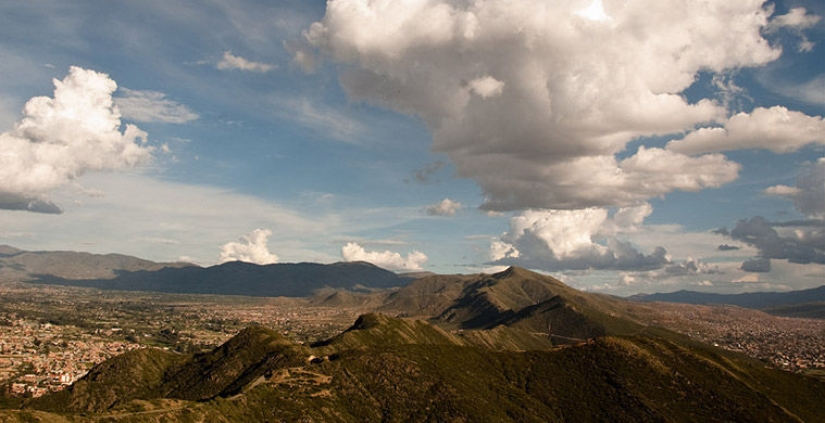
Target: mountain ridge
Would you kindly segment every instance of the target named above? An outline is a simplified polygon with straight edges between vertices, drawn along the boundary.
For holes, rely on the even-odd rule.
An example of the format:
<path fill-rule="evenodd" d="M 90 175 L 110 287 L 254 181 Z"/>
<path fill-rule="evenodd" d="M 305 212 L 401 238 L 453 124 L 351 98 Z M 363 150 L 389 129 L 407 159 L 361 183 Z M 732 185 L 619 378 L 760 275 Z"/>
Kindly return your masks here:
<path fill-rule="evenodd" d="M 321 288 L 357 289 L 390 288 L 405 285 L 410 280 L 394 273 L 365 262 L 341 262 L 330 264 L 306 263 L 284 263 L 261 265 L 236 261 L 209 267 L 168 267 L 153 271 L 120 272 L 114 279 L 92 280 L 71 280 L 44 275 L 35 275 L 39 278 L 30 283 L 39 283 L 89 287 L 114 290 L 198 294 L 237 295 L 271 297 L 308 297 Z"/>
<path fill-rule="evenodd" d="M 122 271 L 154 271 L 169 267 L 186 267 L 195 265 L 182 262 L 171 262 L 161 263 L 121 254 L 95 254 L 83 252 L 65 251 L 27 251 L 6 245 L 0 245 L 0 280 L 24 280 L 36 279 L 38 275 L 48 275 L 69 280 L 98 279 L 113 279 Z"/>
<path fill-rule="evenodd" d="M 308 263 L 282 263 L 261 265 L 239 261 L 232 261 L 208 267 L 203 267 L 187 263 L 160 263 L 120 254 L 96 254 L 66 251 L 25 251 L 6 245 L 0 245 L 0 281 L 11 281 L 129 291 L 143 291 L 175 293 L 262 296 L 309 297 L 317 291 L 327 288 L 366 292 L 376 289 L 394 288 L 405 285 L 411 281 L 412 277 L 397 274 L 363 261 L 339 262 L 330 264 Z"/>
<path fill-rule="evenodd" d="M 445 333 L 423 321 L 372 314 L 361 316 L 337 341 L 313 347 L 297 346 L 265 328 L 250 327 L 211 352 L 188 357 L 158 350 L 139 350 L 100 364 L 67 391 L 31 400 L 18 411 L 0 411 L 0 421 L 24 421 L 35 413 L 70 412 L 72 421 L 85 422 L 111 418 L 120 421 L 327 421 L 350 422 L 377 421 L 397 422 L 462 421 L 564 422 L 569 421 L 666 422 L 719 421 L 821 421 L 820 407 L 825 384 L 803 376 L 766 368 L 762 363 L 738 354 L 703 345 L 676 334 L 643 334 L 599 337 L 579 344 L 528 351 L 498 350 L 451 341 L 433 342 L 432 334 Z M 153 370 L 133 381 L 113 382 L 135 370 L 149 366 Z"/>
<path fill-rule="evenodd" d="M 730 294 L 708 293 L 685 290 L 668 293 L 640 294 L 628 297 L 630 300 L 647 302 L 656 301 L 672 302 L 692 304 L 726 304 L 749 308 L 762 309 L 795 303 L 799 304 L 817 302 L 825 302 L 825 284 L 815 288 L 785 292 L 761 292 Z"/>

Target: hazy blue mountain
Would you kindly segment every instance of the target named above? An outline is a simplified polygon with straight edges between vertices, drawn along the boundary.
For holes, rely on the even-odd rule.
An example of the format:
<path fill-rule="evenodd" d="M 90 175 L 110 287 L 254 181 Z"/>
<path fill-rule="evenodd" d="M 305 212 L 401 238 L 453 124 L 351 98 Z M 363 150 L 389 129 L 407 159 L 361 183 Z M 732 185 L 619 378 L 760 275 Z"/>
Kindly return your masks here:
<path fill-rule="evenodd" d="M 343 262 L 331 264 L 299 263 L 260 265 L 242 262 L 229 262 L 217 266 L 207 267 L 188 266 L 184 267 L 168 267 L 157 270 L 122 271 L 113 279 L 74 280 L 46 275 L 38 275 L 37 283 L 90 287 L 115 290 L 225 295 L 302 297 L 311 295 L 318 290 L 326 287 L 343 289 L 386 288 L 404 286 L 410 279 L 365 262 Z"/>
<path fill-rule="evenodd" d="M 820 302 L 825 301 L 825 285 L 817 288 L 787 292 L 762 292 L 735 294 L 725 294 L 705 293 L 683 290 L 671 293 L 642 294 L 629 297 L 629 299 L 639 301 L 656 301 L 695 304 L 725 304 L 758 309 L 764 309 L 781 306 Z"/>

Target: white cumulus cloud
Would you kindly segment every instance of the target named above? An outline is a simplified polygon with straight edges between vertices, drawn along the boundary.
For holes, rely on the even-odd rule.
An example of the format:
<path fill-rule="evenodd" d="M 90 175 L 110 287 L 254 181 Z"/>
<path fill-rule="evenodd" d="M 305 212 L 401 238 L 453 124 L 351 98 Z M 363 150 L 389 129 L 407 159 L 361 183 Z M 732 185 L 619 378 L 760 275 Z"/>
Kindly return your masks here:
<path fill-rule="evenodd" d="M 435 216 L 454 216 L 456 212 L 462 208 L 462 204 L 458 202 L 446 198 L 438 203 L 427 207 L 426 210 L 427 214 Z"/>
<path fill-rule="evenodd" d="M 734 115 L 721 127 L 702 128 L 690 133 L 680 140 L 670 142 L 667 146 L 669 150 L 685 154 L 692 154 L 742 149 L 765 149 L 778 153 L 785 153 L 795 151 L 809 144 L 825 145 L 825 118 L 817 116 L 809 116 L 799 112 L 789 110 L 781 105 L 768 108 L 756 108 L 750 113 L 739 113 Z"/>
<path fill-rule="evenodd" d="M 801 30 L 813 27 L 822 19 L 818 15 L 808 14 L 806 9 L 801 7 L 794 7 L 787 14 L 774 17 L 766 29 L 767 32 L 774 32 L 783 29 L 789 30 L 797 35 L 800 39 L 797 50 L 801 52 L 809 52 L 814 49 L 815 43 L 811 42 Z"/>
<path fill-rule="evenodd" d="M 620 209 L 611 216 L 606 208 L 591 208 L 576 210 L 529 210 L 511 219 L 509 231 L 491 243 L 490 258 L 494 263 L 520 265 L 525 267 L 548 270 L 583 269 L 657 269 L 670 262 L 663 248 L 658 247 L 649 255 L 643 254 L 628 242 L 620 240 L 617 235 L 636 231 L 643 221 L 653 210 L 649 203 L 638 206 Z"/>
<path fill-rule="evenodd" d="M 267 242 L 272 233 L 270 230 L 260 229 L 255 229 L 250 233 L 242 237 L 239 242 L 229 242 L 223 246 L 220 255 L 219 262 L 223 263 L 231 261 L 240 261 L 262 265 L 273 264 L 279 261 L 279 257 L 268 250 Z"/>
<path fill-rule="evenodd" d="M 44 211 L 38 205 L 47 204 L 53 210 L 56 206 L 43 199 L 48 192 L 71 181 L 90 171 L 103 171 L 129 168 L 150 160 L 153 148 L 146 145 L 147 134 L 133 125 L 126 125 L 121 133 L 120 113 L 113 103 L 112 94 L 117 88 L 116 82 L 104 74 L 78 67 L 71 67 L 68 75 L 62 80 L 54 80 L 55 89 L 53 97 L 36 97 L 29 100 L 24 107 L 23 116 L 9 132 L 0 133 L 0 208 L 21 208 L 12 205 L 27 202 L 34 205 L 27 208 L 32 211 Z M 12 199 L 4 202 L 1 198 Z"/>
<path fill-rule="evenodd" d="M 364 0 L 339 0 L 328 3 L 325 17 L 305 30 L 305 41 L 326 58 L 343 64 L 340 81 L 349 97 L 420 117 L 433 134 L 433 151 L 449 155 L 460 176 L 475 179 L 486 194 L 485 210 L 564 209 L 633 205 L 674 190 L 698 190 L 730 182 L 737 177 L 738 165 L 719 154 L 703 154 L 725 150 L 718 148 L 659 149 L 646 146 L 629 159 L 618 160 L 616 156 L 638 137 L 689 134 L 697 128 L 718 125 L 729 119 L 728 103 L 720 103 L 714 96 L 689 102 L 685 92 L 703 72 L 727 76 L 731 70 L 764 65 L 779 58 L 782 49 L 763 38 L 770 24 L 803 28 L 814 18 L 800 10 L 771 21 L 773 11 L 754 0 L 697 3 L 688 0 L 558 1 L 524 0 L 515 5 L 510 0 L 379 2 Z M 751 132 L 735 130 L 722 144 L 735 148 L 753 148 L 739 140 Z M 779 128 L 784 132 L 797 123 L 817 124 L 816 119 L 789 111 L 792 122 Z M 757 109 L 747 126 L 757 127 L 756 118 L 763 112 Z M 766 113 L 779 116 L 782 108 L 770 108 Z"/>
<path fill-rule="evenodd" d="M 398 253 L 387 250 L 382 252 L 373 251 L 369 252 L 364 249 L 361 245 L 351 242 L 342 247 L 341 254 L 345 261 L 363 261 L 371 263 L 379 267 L 394 271 L 413 271 L 422 270 L 422 266 L 428 259 L 426 255 L 418 251 L 412 251 L 405 257 Z"/>
<path fill-rule="evenodd" d="M 251 72 L 266 73 L 276 68 L 275 65 L 259 62 L 251 61 L 239 56 L 233 55 L 231 51 L 224 52 L 222 60 L 217 63 L 216 68 L 220 70 L 239 70 Z"/>

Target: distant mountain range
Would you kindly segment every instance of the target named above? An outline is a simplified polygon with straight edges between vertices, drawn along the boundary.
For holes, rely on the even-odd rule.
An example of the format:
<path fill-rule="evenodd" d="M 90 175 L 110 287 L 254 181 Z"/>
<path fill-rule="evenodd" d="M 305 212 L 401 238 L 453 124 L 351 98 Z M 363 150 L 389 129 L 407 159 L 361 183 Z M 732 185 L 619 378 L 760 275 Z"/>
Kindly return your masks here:
<path fill-rule="evenodd" d="M 25 402 L 13 410 L 0 410 L 0 421 L 163 421 L 168 422 L 205 421 L 426 422 L 431 421 L 570 422 L 611 421 L 621 422 L 770 421 L 822 422 L 821 401 L 825 396 L 825 384 L 813 378 L 773 369 L 741 354 L 718 349 L 637 319 L 638 311 L 651 306 L 615 297 L 577 291 L 550 277 L 517 268 L 491 275 L 426 276 L 385 296 L 384 313 L 366 313 L 344 332 L 312 345 L 297 345 L 270 329 L 255 326 L 247 328 L 221 346 L 203 354 L 185 355 L 150 348 L 131 351 L 100 364 L 68 389 Z M 388 312 L 430 316 L 418 319 L 391 317 Z"/>
<path fill-rule="evenodd" d="M 328 264 L 305 263 L 261 265 L 242 262 L 228 262 L 217 266 L 201 267 L 186 263 L 157 263 L 128 256 L 111 254 L 105 255 L 71 252 L 28 252 L 0 245 L 0 273 L 6 281 L 11 278 L 32 283 L 52 284 L 114 290 L 227 295 L 304 297 L 324 288 L 359 290 L 397 287 L 405 285 L 413 279 L 408 276 L 400 275 L 365 262 L 352 262 Z"/>
<path fill-rule="evenodd" d="M 21 250 L 7 245 L 0 245 L 0 281 L 14 280 L 19 281 L 30 279 L 35 275 L 47 275 L 67 279 L 111 279 L 123 272 L 146 271 L 154 271 L 169 267 L 185 267 L 194 265 L 186 263 L 158 263 L 130 256 L 117 254 L 107 254 L 103 255 L 68 251 L 41 251 L 33 252 Z"/>
<path fill-rule="evenodd" d="M 260 265 L 242 262 L 230 262 L 206 268 L 192 266 L 184 267 L 168 267 L 157 270 L 143 270 L 131 272 L 120 272 L 114 279 L 88 280 L 67 279 L 46 275 L 36 275 L 37 279 L 32 283 L 41 283 L 88 287 L 115 290 L 227 295 L 305 297 L 322 288 L 334 288 L 356 290 L 361 289 L 398 287 L 406 284 L 411 280 L 365 262 L 352 262 L 328 264 L 304 263 Z"/>
<path fill-rule="evenodd" d="M 726 294 L 704 293 L 683 290 L 671 293 L 639 294 L 628 298 L 632 300 L 649 302 L 656 301 L 693 304 L 718 305 L 724 304 L 764 310 L 774 314 L 792 317 L 806 317 L 825 318 L 825 285 L 817 288 L 787 292 L 762 292 L 735 294 Z"/>
<path fill-rule="evenodd" d="M 114 290 L 227 295 L 304 297 L 325 294 L 318 301 L 326 305 L 353 305 L 357 302 L 379 304 L 381 310 L 411 315 L 439 315 L 445 320 L 462 318 L 463 309 L 447 310 L 465 289 L 475 290 L 474 296 L 465 298 L 463 306 L 474 306 L 473 311 L 468 311 L 470 324 L 492 324 L 498 319 L 511 318 L 490 311 L 501 305 L 492 306 L 486 302 L 490 289 L 477 280 L 477 275 L 439 275 L 427 272 L 400 275 L 364 262 L 345 262 L 331 264 L 301 263 L 262 265 L 240 262 L 230 262 L 208 268 L 186 263 L 158 263 L 130 256 L 115 254 L 102 255 L 64 251 L 47 251 L 31 252 L 0 244 L 0 281 L 25 281 L 31 283 L 52 284 Z M 781 316 L 825 318 L 825 285 L 818 288 L 780 293 L 713 294 L 688 291 L 635 295 L 628 299 L 646 302 L 658 301 L 694 304 L 725 304 L 757 309 Z M 400 291 L 381 294 L 380 298 L 352 297 L 351 292 L 404 287 Z M 504 296 L 513 301 L 524 297 L 524 293 L 512 292 Z"/>

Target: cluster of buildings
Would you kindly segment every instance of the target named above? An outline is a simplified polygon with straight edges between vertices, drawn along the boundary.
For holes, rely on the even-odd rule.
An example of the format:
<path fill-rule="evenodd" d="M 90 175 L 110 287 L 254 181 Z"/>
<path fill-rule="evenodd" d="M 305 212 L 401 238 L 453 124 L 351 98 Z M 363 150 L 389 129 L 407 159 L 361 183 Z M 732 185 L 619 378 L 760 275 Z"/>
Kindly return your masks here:
<path fill-rule="evenodd" d="M 825 319 L 806 319 L 778 317 L 754 310 L 730 307 L 687 306 L 671 304 L 659 304 L 659 313 L 672 318 L 660 322 L 665 326 L 725 349 L 741 352 L 753 357 L 772 364 L 779 368 L 796 372 L 805 372 L 809 370 L 825 370 Z"/>
<path fill-rule="evenodd" d="M 772 362 L 776 366 L 783 369 L 798 372 L 802 372 L 812 369 L 825 369 L 825 324 L 817 319 L 806 323 L 812 326 L 821 328 L 818 336 L 808 328 L 801 328 L 799 320 L 789 321 L 778 320 L 756 328 L 746 328 L 732 327 L 729 332 L 717 337 L 713 342 L 722 347 L 730 350 L 742 352 L 748 355 Z M 778 326 L 788 326 L 783 328 Z"/>
<path fill-rule="evenodd" d="M 104 334 L 96 335 L 78 332 L 76 328 L 52 325 L 48 323 L 43 324 L 23 319 L 5 319 L 5 325 L 0 325 L 0 389 L 5 390 L 7 395 L 36 397 L 51 391 L 59 391 L 87 373 L 91 367 L 115 355 L 140 347 L 140 345 L 128 342 L 106 339 Z"/>

